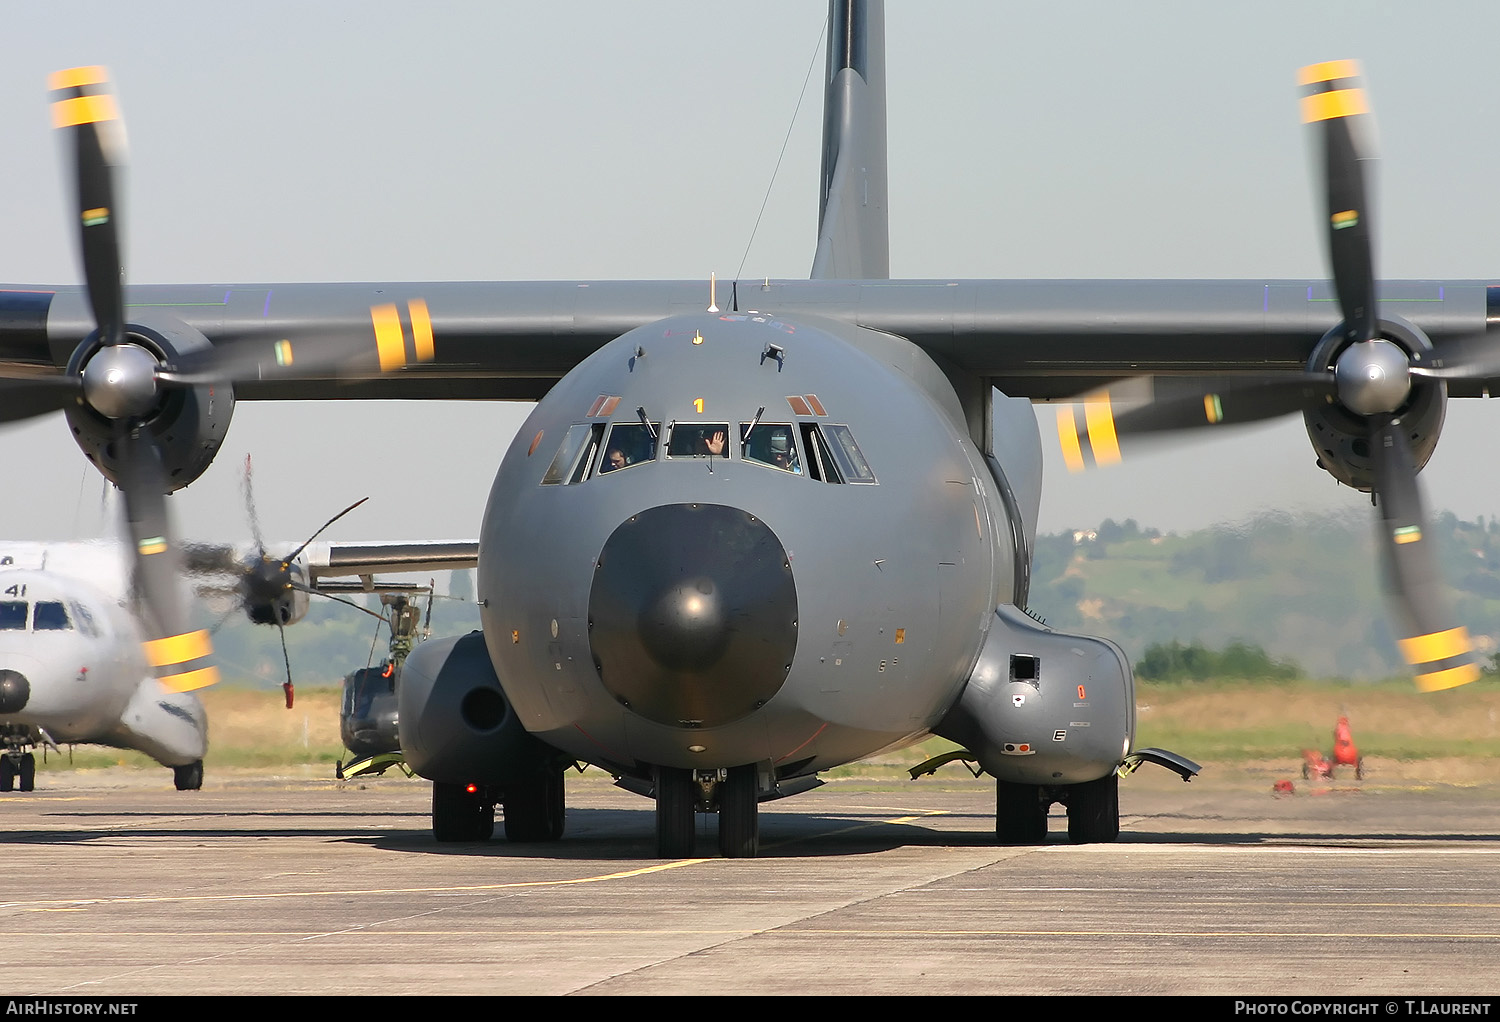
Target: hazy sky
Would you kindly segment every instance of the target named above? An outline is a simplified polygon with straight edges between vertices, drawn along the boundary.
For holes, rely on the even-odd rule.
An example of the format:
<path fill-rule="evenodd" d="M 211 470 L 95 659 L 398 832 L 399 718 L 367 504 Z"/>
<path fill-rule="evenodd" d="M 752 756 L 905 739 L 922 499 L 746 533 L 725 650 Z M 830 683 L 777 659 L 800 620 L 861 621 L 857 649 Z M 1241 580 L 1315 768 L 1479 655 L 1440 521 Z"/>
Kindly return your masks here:
<path fill-rule="evenodd" d="M 818 63 L 744 274 L 804 277 L 814 249 L 823 5 L 813 2 L 702 3 L 50 3 L 7 6 L 0 99 L 0 282 L 43 285 L 79 279 L 44 79 L 50 70 L 93 62 L 111 66 L 130 133 L 131 165 L 123 198 L 128 280 L 238 283 L 333 280 L 704 278 L 739 267 L 814 52 Z M 1294 74 L 1302 63 L 1353 56 L 1363 60 L 1381 131 L 1377 271 L 1383 277 L 1500 278 L 1499 75 L 1491 50 L 1500 33 L 1500 3 L 1101 3 L 892 3 L 888 9 L 892 275 L 900 277 L 1318 277 L 1325 273 Z M 244 452 L 254 452 L 260 514 L 269 535 L 296 539 L 360 495 L 375 498 L 329 534 L 340 539 L 475 536 L 496 465 L 527 408 L 510 404 L 349 403 L 238 406 L 225 451 L 202 479 L 171 501 L 186 535 L 242 538 L 238 483 Z M 1069 479 L 1050 442 L 1043 530 L 1117 517 L 1172 529 L 1243 518 L 1265 508 L 1359 508 L 1368 502 L 1317 470 L 1299 418 L 1231 440 L 1198 441 L 1115 469 Z M 0 532 L 11 538 L 55 538 L 98 533 L 101 488 L 56 416 L 5 433 L 8 486 Z M 1490 466 L 1500 410 L 1486 401 L 1453 401 L 1439 451 L 1423 475 L 1432 504 L 1467 516 L 1500 514 L 1500 479 Z"/>

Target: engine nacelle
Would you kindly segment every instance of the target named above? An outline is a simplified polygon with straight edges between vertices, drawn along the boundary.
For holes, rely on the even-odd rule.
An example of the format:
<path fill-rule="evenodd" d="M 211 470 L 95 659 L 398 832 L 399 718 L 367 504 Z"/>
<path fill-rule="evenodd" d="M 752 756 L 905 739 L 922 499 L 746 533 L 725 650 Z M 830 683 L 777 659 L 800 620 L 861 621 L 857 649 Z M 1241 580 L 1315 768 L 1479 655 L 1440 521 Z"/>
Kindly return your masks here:
<path fill-rule="evenodd" d="M 224 384 L 161 389 L 155 407 L 143 422 L 159 449 L 170 490 L 175 491 L 193 482 L 206 470 L 217 454 L 228 429 L 234 406 L 233 388 Z M 127 325 L 127 342 L 143 349 L 159 361 L 172 362 L 178 355 L 212 346 L 202 334 L 167 315 L 151 315 L 145 321 Z M 110 481 L 118 484 L 118 463 L 114 447 L 116 423 L 81 401 L 64 409 L 74 437 L 84 454 Z M 101 348 L 96 335 L 75 350 L 66 371 L 77 376 Z"/>
<path fill-rule="evenodd" d="M 241 589 L 243 604 L 250 621 L 255 624 L 280 625 L 284 626 L 296 623 L 306 615 L 309 607 L 309 596 L 305 589 L 288 587 L 287 583 L 308 587 L 308 574 L 304 556 L 300 556 L 289 564 L 284 573 L 280 570 L 282 562 L 279 558 L 269 557 L 264 565 L 266 577 L 248 573 Z"/>
<path fill-rule="evenodd" d="M 420 775 L 438 782 L 503 786 L 524 777 L 531 777 L 540 766 L 572 762 L 566 756 L 526 731 L 500 686 L 481 632 L 475 631 L 465 636 L 430 640 L 415 647 L 401 668 L 397 692 L 400 745 L 409 766 Z"/>
<path fill-rule="evenodd" d="M 1049 786 L 1085 783 L 1112 774 L 1128 754 L 1134 741 L 1135 713 L 1132 672 L 1124 652 L 1114 643 L 1103 639 L 1052 631 L 1009 605 L 998 609 L 977 663 L 960 698 L 933 732 L 964 746 L 993 777 L 1005 782 Z"/>
<path fill-rule="evenodd" d="M 1370 446 L 1370 420 L 1334 400 L 1304 412 L 1305 425 L 1318 458 L 1318 465 L 1342 483 L 1368 493 L 1374 485 Z M 1444 381 L 1412 376 L 1408 397 L 1396 413 L 1407 435 L 1416 469 L 1420 471 L 1433 454 L 1445 419 L 1447 391 Z M 1402 348 L 1409 355 L 1431 351 L 1431 342 L 1418 328 L 1401 318 L 1379 320 L 1378 335 Z M 1349 344 L 1341 323 L 1322 337 L 1308 360 L 1308 369 L 1327 372 Z"/>

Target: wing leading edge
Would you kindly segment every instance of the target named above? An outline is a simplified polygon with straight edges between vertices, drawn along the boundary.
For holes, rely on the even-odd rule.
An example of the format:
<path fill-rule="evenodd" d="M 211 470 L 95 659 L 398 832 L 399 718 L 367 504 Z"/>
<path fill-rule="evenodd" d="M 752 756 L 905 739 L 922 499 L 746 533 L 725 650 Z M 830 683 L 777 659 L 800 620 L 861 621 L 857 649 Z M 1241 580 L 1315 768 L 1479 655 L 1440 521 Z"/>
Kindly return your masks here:
<path fill-rule="evenodd" d="M 730 312 L 752 310 L 784 316 L 814 315 L 902 336 L 963 371 L 983 376 L 1008 394 L 1042 400 L 1072 396 L 1108 381 L 1136 375 L 1232 373 L 1301 368 L 1321 336 L 1340 320 L 1338 304 L 1326 280 L 1108 281 L 912 281 L 760 280 L 732 285 Z M 703 281 L 639 282 L 556 282 L 200 285 L 146 285 L 127 290 L 127 315 L 169 316 L 199 331 L 216 346 L 267 346 L 333 334 L 369 333 L 372 303 L 423 299 L 430 310 L 435 350 L 433 361 L 375 379 L 325 371 L 237 384 L 235 397 L 250 400 L 363 399 L 537 399 L 591 352 L 629 329 L 704 306 Z M 89 314 L 86 297 L 78 286 L 23 289 L 0 285 L 0 360 L 42 373 L 60 373 Z M 1407 318 L 1433 339 L 1482 334 L 1500 314 L 1500 281 L 1382 281 L 1381 315 Z M 1478 396 L 1499 380 L 1454 385 L 1452 396 Z"/>

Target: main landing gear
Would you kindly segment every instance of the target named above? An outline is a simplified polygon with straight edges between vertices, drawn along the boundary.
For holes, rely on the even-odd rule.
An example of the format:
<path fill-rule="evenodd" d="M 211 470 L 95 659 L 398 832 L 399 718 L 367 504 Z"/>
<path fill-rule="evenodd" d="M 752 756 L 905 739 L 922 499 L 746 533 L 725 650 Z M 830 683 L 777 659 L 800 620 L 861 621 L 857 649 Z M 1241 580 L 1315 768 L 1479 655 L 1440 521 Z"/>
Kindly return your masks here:
<path fill-rule="evenodd" d="M 724 858 L 748 858 L 758 855 L 758 812 L 759 788 L 756 765 L 749 764 L 722 770 L 694 771 L 689 769 L 662 767 L 656 769 L 655 784 L 657 855 L 662 858 L 684 858 L 694 855 L 696 840 L 696 815 L 698 811 L 718 811 L 718 850 Z"/>
<path fill-rule="evenodd" d="M 515 843 L 548 842 L 560 839 L 564 833 L 566 814 L 565 787 L 562 769 L 548 766 L 537 770 L 529 776 L 505 785 L 498 795 L 491 786 L 437 782 L 433 783 L 432 820 L 434 838 L 440 842 L 476 842 L 489 840 L 494 835 L 496 802 L 502 806 L 505 837 Z"/>
<path fill-rule="evenodd" d="M 439 842 L 472 842 L 488 840 L 494 833 L 494 802 L 482 786 L 434 781 L 432 793 L 432 827 L 435 840 Z"/>
<path fill-rule="evenodd" d="M 1079 784 L 1050 786 L 1023 784 L 997 780 L 996 817 L 996 839 L 1002 845 L 1033 845 L 1046 843 L 1048 812 L 1053 801 L 1063 802 L 1067 808 L 1069 842 L 1076 844 L 1114 842 L 1119 833 L 1118 775 L 1112 772 L 1105 777 Z"/>

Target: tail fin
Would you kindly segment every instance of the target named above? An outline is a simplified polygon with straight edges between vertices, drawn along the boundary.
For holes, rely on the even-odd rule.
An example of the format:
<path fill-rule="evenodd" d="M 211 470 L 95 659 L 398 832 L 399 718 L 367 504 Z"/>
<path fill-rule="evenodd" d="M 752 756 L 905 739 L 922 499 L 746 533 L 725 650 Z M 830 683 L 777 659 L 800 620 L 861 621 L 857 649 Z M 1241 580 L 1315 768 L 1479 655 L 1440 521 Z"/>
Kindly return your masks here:
<path fill-rule="evenodd" d="M 824 133 L 818 245 L 811 273 L 813 279 L 889 279 L 886 133 L 884 0 L 831 0 L 824 114 Z"/>

